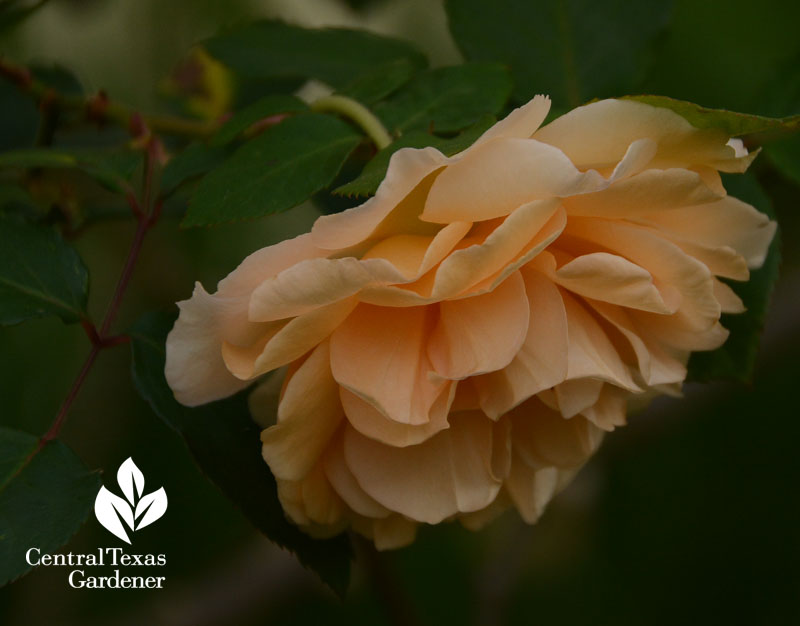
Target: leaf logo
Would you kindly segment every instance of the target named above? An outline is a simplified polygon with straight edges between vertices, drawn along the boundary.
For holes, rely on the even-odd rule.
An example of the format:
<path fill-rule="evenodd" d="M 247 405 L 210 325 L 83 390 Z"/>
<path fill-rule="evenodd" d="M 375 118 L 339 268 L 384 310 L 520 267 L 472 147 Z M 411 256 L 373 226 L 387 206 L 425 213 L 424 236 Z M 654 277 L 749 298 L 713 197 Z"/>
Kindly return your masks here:
<path fill-rule="evenodd" d="M 125 525 L 132 531 L 136 531 L 158 520 L 165 513 L 168 503 L 166 493 L 163 487 L 147 495 L 143 495 L 145 479 L 142 473 L 130 457 L 119 466 L 117 474 L 117 481 L 125 499 L 118 496 L 102 486 L 96 497 L 94 509 L 97 520 L 110 532 L 127 543 L 131 544 Z"/>

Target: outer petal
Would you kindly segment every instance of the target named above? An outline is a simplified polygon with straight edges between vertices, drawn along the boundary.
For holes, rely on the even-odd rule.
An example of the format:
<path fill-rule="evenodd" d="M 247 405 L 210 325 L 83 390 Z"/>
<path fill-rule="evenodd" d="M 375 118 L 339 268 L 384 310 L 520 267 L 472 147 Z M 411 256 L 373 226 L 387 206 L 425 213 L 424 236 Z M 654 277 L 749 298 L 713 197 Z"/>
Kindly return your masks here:
<path fill-rule="evenodd" d="M 331 356 L 327 342 L 319 346 L 290 378 L 286 386 L 278 408 L 278 423 L 262 432 L 262 454 L 277 478 L 284 480 L 301 480 L 307 475 L 320 458 L 343 418 L 343 414 L 339 400 L 339 389 L 331 374 L 329 362 Z"/>
<path fill-rule="evenodd" d="M 507 215 L 521 205 L 542 199 L 597 191 L 607 186 L 607 181 L 596 172 L 581 173 L 560 150 L 531 139 L 495 139 L 479 146 L 441 172 L 432 185 L 420 219 L 438 223 L 446 223 L 458 220 L 480 221 Z"/>
<path fill-rule="evenodd" d="M 736 150 L 727 144 L 729 138 L 722 132 L 697 129 L 679 115 L 665 108 L 656 107 L 633 101 L 612 99 L 599 101 L 577 108 L 558 118 L 535 133 L 534 139 L 559 147 L 579 169 L 600 169 L 615 165 L 624 155 L 629 145 L 638 139 L 649 138 L 657 142 L 660 148 L 655 159 L 662 163 L 662 167 L 698 165 L 723 165 L 726 172 L 738 166 L 738 161 L 747 160 L 747 155 L 737 159 Z"/>
<path fill-rule="evenodd" d="M 386 174 L 374 197 L 363 204 L 340 213 L 318 218 L 312 229 L 312 235 L 315 246 L 325 249 L 334 250 L 347 248 L 369 239 L 405 198 L 429 175 L 452 161 L 436 149 L 429 147 L 424 149 L 404 148 L 399 150 L 392 155 Z"/>
<path fill-rule="evenodd" d="M 717 248 L 730 247 L 745 258 L 749 268 L 756 268 L 762 265 L 777 228 L 777 224 L 751 206 L 733 197 L 727 197 L 715 202 L 696 207 L 642 216 L 643 222 L 657 227 L 666 233 L 678 235 L 684 239 L 708 247 Z"/>
<path fill-rule="evenodd" d="M 438 523 L 457 513 L 474 511 L 484 508 L 497 496 L 501 483 L 492 476 L 492 423 L 479 413 L 462 413 L 454 416 L 451 428 L 418 445 L 401 448 L 386 446 L 363 436 L 350 427 L 345 431 L 345 456 L 348 465 L 364 491 L 387 508 L 416 521 L 431 523 Z"/>
<path fill-rule="evenodd" d="M 222 298 L 209 295 L 197 282 L 192 298 L 178 303 L 181 312 L 166 341 L 166 357 L 165 376 L 178 401 L 188 406 L 196 406 L 231 395 L 247 386 L 248 382 L 239 379 L 229 372 L 223 360 L 221 349 L 223 338 L 235 334 L 237 339 L 255 340 L 268 329 L 265 325 L 248 322 L 246 313 L 247 301 L 242 297 Z"/>

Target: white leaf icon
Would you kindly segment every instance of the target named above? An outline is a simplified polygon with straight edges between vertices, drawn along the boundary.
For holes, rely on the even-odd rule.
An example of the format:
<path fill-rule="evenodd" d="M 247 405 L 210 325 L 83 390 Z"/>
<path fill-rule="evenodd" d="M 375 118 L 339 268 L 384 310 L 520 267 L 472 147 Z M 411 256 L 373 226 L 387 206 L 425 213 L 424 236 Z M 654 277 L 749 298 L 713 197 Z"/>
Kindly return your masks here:
<path fill-rule="evenodd" d="M 129 458 L 120 465 L 117 474 L 117 481 L 123 493 L 131 505 L 133 506 L 137 497 L 141 497 L 143 491 L 145 479 L 143 474 L 135 464 L 130 456 Z"/>
<path fill-rule="evenodd" d="M 133 531 L 134 527 L 134 516 L 130 505 L 123 499 L 110 492 L 103 486 L 98 493 L 95 503 L 95 514 L 99 522 L 110 532 L 127 543 L 130 543 L 127 533 L 120 520 L 120 516 Z"/>
<path fill-rule="evenodd" d="M 166 493 L 163 487 L 155 491 L 142 497 L 136 507 L 135 518 L 142 516 L 135 529 L 138 530 L 156 521 L 165 513 L 168 503 Z"/>

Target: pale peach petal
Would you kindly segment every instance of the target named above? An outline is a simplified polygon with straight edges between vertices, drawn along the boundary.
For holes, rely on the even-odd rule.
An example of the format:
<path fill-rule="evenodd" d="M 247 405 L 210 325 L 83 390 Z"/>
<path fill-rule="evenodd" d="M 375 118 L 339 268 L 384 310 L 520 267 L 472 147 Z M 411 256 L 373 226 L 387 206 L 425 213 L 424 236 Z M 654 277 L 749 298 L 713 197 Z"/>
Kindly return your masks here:
<path fill-rule="evenodd" d="M 567 318 L 569 342 L 568 365 L 568 379 L 585 378 L 596 378 L 635 392 L 640 390 L 632 378 L 629 371 L 606 334 L 598 323 L 584 307 L 574 298 L 563 291 L 562 293 Z"/>
<path fill-rule="evenodd" d="M 246 387 L 250 383 L 239 379 L 229 372 L 222 357 L 221 346 L 224 337 L 254 341 L 267 330 L 265 325 L 248 322 L 246 313 L 247 301 L 242 297 L 225 298 L 209 295 L 198 282 L 191 299 L 179 302 L 180 314 L 166 341 L 166 357 L 165 374 L 168 383 L 178 401 L 186 406 L 196 406 L 229 396 Z"/>
<path fill-rule="evenodd" d="M 247 380 L 287 364 L 299 358 L 328 337 L 348 316 L 358 303 L 357 298 L 350 297 L 319 308 L 294 318 L 287 323 L 277 328 L 252 346 L 244 348 L 225 342 L 222 347 L 222 354 L 228 368 L 237 377 Z"/>
<path fill-rule="evenodd" d="M 760 267 L 763 263 L 777 227 L 776 223 L 750 205 L 732 197 L 727 197 L 718 201 L 700 206 L 648 215 L 642 218 L 647 224 L 655 225 L 664 232 L 679 235 L 684 239 L 712 248 L 730 247 L 745 258 L 750 269 Z"/>
<path fill-rule="evenodd" d="M 554 389 L 558 403 L 560 414 L 567 419 L 573 417 L 596 404 L 599 399 L 605 383 L 600 380 L 589 378 L 579 378 L 565 381 L 556 385 Z"/>
<path fill-rule="evenodd" d="M 550 99 L 543 95 L 537 95 L 524 105 L 515 109 L 502 120 L 498 122 L 480 136 L 473 146 L 479 145 L 493 139 L 502 138 L 530 138 L 540 126 L 546 117 L 550 109 Z"/>
<path fill-rule="evenodd" d="M 541 390 L 549 388 L 566 379 L 568 364 L 567 358 L 568 350 L 567 319 L 562 299 L 557 287 L 540 274 L 523 268 L 522 274 L 530 309 L 530 321 L 526 337 L 520 350 L 510 364 L 502 370 L 474 378 L 473 383 L 479 395 L 481 407 L 491 419 L 496 419 Z"/>
<path fill-rule="evenodd" d="M 384 179 L 373 197 L 363 204 L 340 213 L 320 217 L 316 220 L 311 233 L 314 244 L 320 248 L 331 250 L 344 249 L 355 245 L 370 238 L 382 224 L 423 179 L 452 161 L 434 148 L 429 147 L 424 149 L 404 148 L 396 151 L 392 156 Z M 423 208 L 420 204 L 418 215 Z"/>
<path fill-rule="evenodd" d="M 351 425 L 364 435 L 386 444 L 398 447 L 416 445 L 428 439 L 440 431 L 449 427 L 448 420 L 449 411 L 456 389 L 456 383 L 452 383 L 441 391 L 439 396 L 431 406 L 429 414 L 429 421 L 421 424 L 407 424 L 398 422 L 383 415 L 378 409 L 345 388 L 341 388 L 341 400 L 344 411 Z"/>
<path fill-rule="evenodd" d="M 579 169 L 601 169 L 613 166 L 622 159 L 631 143 L 646 137 L 658 143 L 659 148 L 654 160 L 661 163 L 660 167 L 708 165 L 727 171 L 740 166 L 739 162 L 749 163 L 749 155 L 737 159 L 735 148 L 727 145 L 728 137 L 721 131 L 697 129 L 682 117 L 670 110 L 633 101 L 609 99 L 596 102 L 574 109 L 538 130 L 533 139 L 559 147 Z"/>
<path fill-rule="evenodd" d="M 374 500 L 361 488 L 346 463 L 343 446 L 343 438 L 340 434 L 329 447 L 323 462 L 324 471 L 333 488 L 351 510 L 360 515 L 372 518 L 383 518 L 390 515 L 391 511 Z"/>
<path fill-rule="evenodd" d="M 431 407 L 447 385 L 446 381 L 431 381 L 427 373 L 433 369 L 425 349 L 432 324 L 431 311 L 425 307 L 397 309 L 360 304 L 331 336 L 331 365 L 334 376 L 338 383 L 374 406 L 389 418 L 404 424 L 424 424 L 430 420 Z"/>
<path fill-rule="evenodd" d="M 351 257 L 339 259 L 313 259 L 301 262 L 260 284 L 252 293 L 249 306 L 249 318 L 253 321 L 271 321 L 301 315 L 356 294 L 361 289 L 372 284 L 407 282 L 405 278 L 391 263 L 383 259 L 370 259 L 362 261 Z"/>
<path fill-rule="evenodd" d="M 675 349 L 689 351 L 713 350 L 721 346 L 729 336 L 729 332 L 718 321 L 713 323 L 710 328 L 698 330 L 684 318 L 677 315 L 669 316 L 658 315 L 645 312 L 632 312 L 631 316 L 635 321 L 636 327 L 642 332 L 657 338 L 661 342 Z"/>
<path fill-rule="evenodd" d="M 339 389 L 331 374 L 329 365 L 330 351 L 326 341 L 318 347 L 289 379 L 279 404 L 277 424 L 261 432 L 262 454 L 276 477 L 285 480 L 302 480 L 321 456 L 344 417 L 339 400 Z"/>
<path fill-rule="evenodd" d="M 636 355 L 641 375 L 645 383 L 649 385 L 658 385 L 678 382 L 682 382 L 686 376 L 686 368 L 683 361 L 666 352 L 650 335 L 636 326 L 632 318 L 620 307 L 597 301 L 588 301 L 591 305 L 600 315 L 614 326 L 628 340 Z"/>
<path fill-rule="evenodd" d="M 665 302 L 660 292 L 655 286 L 651 274 L 645 269 L 620 256 L 603 252 L 598 252 L 580 256 L 560 267 L 552 276 L 554 282 L 579 295 L 632 308 L 659 313 L 672 314 L 677 308 Z"/>
<path fill-rule="evenodd" d="M 581 414 L 597 426 L 605 431 L 612 431 L 615 427 L 626 425 L 627 402 L 629 394 L 623 390 L 611 385 L 605 384 L 596 403 L 582 411 Z"/>
<path fill-rule="evenodd" d="M 713 295 L 712 275 L 704 264 L 683 252 L 679 247 L 646 228 L 618 221 L 594 220 L 587 218 L 573 218 L 568 224 L 567 230 L 571 235 L 595 242 L 647 269 L 657 282 L 678 290 L 682 297 L 677 316 L 684 320 L 687 327 L 704 330 L 713 326 L 719 318 L 720 312 L 719 305 Z"/>
<path fill-rule="evenodd" d="M 682 207 L 687 207 L 717 201 L 721 195 L 709 187 L 698 173 L 686 169 L 673 168 L 665 170 L 649 169 L 614 184 L 603 190 L 587 194 L 572 196 L 563 200 L 569 216 L 593 216 L 607 218 L 629 218 Z"/>
<path fill-rule="evenodd" d="M 564 226 L 561 216 L 555 217 L 559 212 L 559 202 L 556 198 L 534 202 L 521 206 L 510 215 L 481 243 L 458 250 L 449 255 L 438 268 L 432 294 L 436 298 L 452 297 L 485 279 L 495 280 L 497 274 L 514 265 L 514 261 L 526 262 L 518 256 L 535 254 L 558 236 Z"/>
<path fill-rule="evenodd" d="M 524 282 L 517 271 L 493 291 L 479 296 L 457 300 L 442 302 L 439 306 L 439 319 L 428 342 L 428 354 L 435 371 L 444 378 L 456 380 L 500 369 L 509 364 L 519 350 L 527 334 L 529 319 L 529 308 Z"/>
<path fill-rule="evenodd" d="M 335 535 L 342 531 L 346 526 L 345 510 L 344 504 L 332 488 L 320 465 L 318 463 L 302 481 L 295 481 L 277 480 L 278 497 L 284 510 L 293 521 L 302 527 L 313 536 L 323 538 Z"/>
<path fill-rule="evenodd" d="M 451 164 L 438 175 L 430 190 L 420 219 L 437 223 L 446 223 L 458 220 L 480 221 L 507 215 L 522 205 L 537 200 L 597 191 L 609 184 L 599 173 L 592 171 L 584 173 L 578 171 L 569 159 L 557 149 L 534 140 L 508 138 L 488 141 L 472 150 L 462 159 Z"/>
<path fill-rule="evenodd" d="M 460 413 L 452 417 L 451 428 L 443 431 L 419 445 L 400 448 L 385 445 L 363 436 L 351 427 L 346 428 L 344 448 L 347 464 L 366 493 L 389 509 L 419 522 L 438 523 L 460 512 L 476 511 L 485 507 L 496 497 L 502 484 L 491 475 L 492 423 L 479 413 Z"/>
<path fill-rule="evenodd" d="M 547 505 L 556 493 L 559 485 L 559 474 L 563 471 L 555 467 L 546 467 L 539 469 L 535 469 L 526 464 L 521 458 L 515 457 L 512 463 L 512 471 L 505 483 L 506 489 L 523 520 L 529 524 L 535 523 L 543 513 Z"/>
<path fill-rule="evenodd" d="M 261 283 L 266 279 L 276 275 L 302 261 L 309 259 L 327 256 L 328 252 L 314 246 L 310 232 L 297 237 L 257 250 L 245 258 L 239 266 L 218 284 L 218 296 L 225 297 L 243 296 L 248 295 Z"/>
<path fill-rule="evenodd" d="M 573 468 L 582 465 L 597 449 L 602 439 L 603 431 L 580 415 L 567 420 L 557 412 L 547 407 L 539 399 L 533 398 L 512 410 L 508 415 L 512 423 L 512 439 L 514 453 L 519 455 L 528 466 L 538 469 L 544 467 Z"/>

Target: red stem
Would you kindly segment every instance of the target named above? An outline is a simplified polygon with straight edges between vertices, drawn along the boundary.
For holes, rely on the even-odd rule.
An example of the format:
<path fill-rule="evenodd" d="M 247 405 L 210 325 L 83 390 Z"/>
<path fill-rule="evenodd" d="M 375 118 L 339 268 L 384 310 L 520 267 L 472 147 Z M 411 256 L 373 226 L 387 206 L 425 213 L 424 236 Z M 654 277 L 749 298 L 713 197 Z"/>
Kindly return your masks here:
<path fill-rule="evenodd" d="M 145 235 L 158 218 L 160 211 L 160 202 L 153 206 L 152 200 L 154 171 L 158 146 L 157 139 L 150 138 L 147 148 L 145 174 L 141 201 L 129 194 L 128 199 L 131 205 L 132 211 L 137 220 L 137 228 L 125 262 L 99 331 L 92 321 L 87 318 L 80 321 L 92 345 L 91 350 L 49 429 L 41 438 L 37 447 L 27 459 L 25 465 L 49 442 L 58 436 L 73 403 L 84 383 L 99 353 L 103 350 L 130 341 L 126 335 L 109 336 L 109 331 L 117 314 L 142 248 Z"/>

